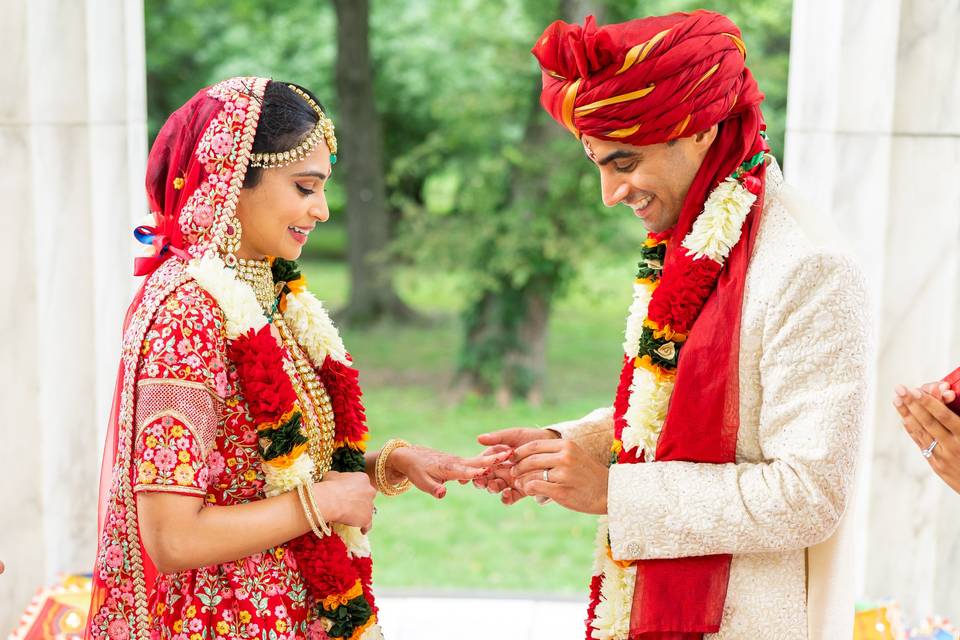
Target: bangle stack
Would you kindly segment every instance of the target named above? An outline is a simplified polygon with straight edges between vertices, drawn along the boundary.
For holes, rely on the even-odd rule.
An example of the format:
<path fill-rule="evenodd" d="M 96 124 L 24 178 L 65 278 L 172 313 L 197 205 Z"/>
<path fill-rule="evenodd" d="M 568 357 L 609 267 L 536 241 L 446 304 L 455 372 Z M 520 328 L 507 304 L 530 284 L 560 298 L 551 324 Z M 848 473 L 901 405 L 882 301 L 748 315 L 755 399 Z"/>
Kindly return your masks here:
<path fill-rule="evenodd" d="M 410 446 L 408 442 L 400 439 L 391 439 L 383 447 L 377 457 L 375 468 L 375 477 L 377 488 L 381 493 L 387 496 L 394 496 L 399 495 L 408 490 L 411 486 L 409 479 L 405 479 L 399 483 L 395 485 L 390 484 L 387 479 L 387 474 L 386 465 L 389 455 L 398 448 Z"/>
<path fill-rule="evenodd" d="M 301 484 L 297 486 L 297 492 L 306 518 L 314 534 L 319 538 L 330 535 L 332 531 L 322 515 L 317 505 L 313 494 L 312 487 L 305 484 Z"/>

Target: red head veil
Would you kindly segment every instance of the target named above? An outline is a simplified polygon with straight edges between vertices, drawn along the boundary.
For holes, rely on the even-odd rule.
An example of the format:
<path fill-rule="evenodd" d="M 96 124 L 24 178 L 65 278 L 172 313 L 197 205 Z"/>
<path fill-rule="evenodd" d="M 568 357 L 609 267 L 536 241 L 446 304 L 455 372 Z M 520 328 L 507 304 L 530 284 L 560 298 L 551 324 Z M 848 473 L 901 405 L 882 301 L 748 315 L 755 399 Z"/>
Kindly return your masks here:
<path fill-rule="evenodd" d="M 164 298 L 186 278 L 180 260 L 169 260 L 173 255 L 186 259 L 215 252 L 231 263 L 241 230 L 234 215 L 252 149 L 267 78 L 233 78 L 202 90 L 167 119 L 151 149 L 147 170 L 147 193 L 155 225 L 138 227 L 137 238 L 155 247 L 153 257 L 137 259 L 134 274 L 148 276 L 129 307 L 125 321 L 122 355 L 108 430 L 101 476 L 98 520 L 99 542 L 93 578 L 93 595 L 86 637 L 90 637 L 91 625 L 108 626 L 109 637 L 149 640 L 151 627 L 148 606 L 156 572 L 140 541 L 133 490 L 133 456 L 135 380 L 143 337 Z"/>
<path fill-rule="evenodd" d="M 662 143 L 718 126 L 718 134 L 685 198 L 678 223 L 670 233 L 669 247 L 679 245 L 702 210 L 708 194 L 746 159 L 767 148 L 760 132 L 764 127 L 760 106 L 763 96 L 745 63 L 746 50 L 738 28 L 726 17 L 705 10 L 598 27 L 590 16 L 582 27 L 558 21 L 549 26 L 532 50 L 543 68 L 542 105 L 554 118 L 579 138 L 582 134 L 637 146 Z M 739 382 L 738 371 L 740 318 L 746 273 L 762 211 L 765 170 L 762 164 L 756 171 L 760 193 L 745 223 L 741 241 L 732 249 L 715 288 L 696 319 L 679 360 L 672 399 L 656 452 L 656 459 L 717 463 L 734 462 L 739 421 Z M 667 640 L 695 638 L 719 630 L 729 575 L 730 555 L 638 561 L 629 638 Z M 667 252 L 664 274 L 675 264 L 675 252 Z"/>

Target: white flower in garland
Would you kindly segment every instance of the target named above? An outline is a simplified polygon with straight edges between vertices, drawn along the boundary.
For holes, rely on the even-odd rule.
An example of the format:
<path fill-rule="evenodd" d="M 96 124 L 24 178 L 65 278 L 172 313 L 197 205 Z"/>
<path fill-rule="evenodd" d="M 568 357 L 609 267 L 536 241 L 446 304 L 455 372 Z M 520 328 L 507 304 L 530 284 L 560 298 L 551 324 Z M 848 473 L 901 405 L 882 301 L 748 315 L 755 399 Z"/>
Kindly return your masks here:
<path fill-rule="evenodd" d="M 604 578 L 600 592 L 600 600 L 596 608 L 591 637 L 597 640 L 625 640 L 629 634 L 630 619 L 636 576 L 636 566 L 622 567 L 605 554 L 604 561 Z"/>
<path fill-rule="evenodd" d="M 216 256 L 207 256 L 200 259 L 192 259 L 187 267 L 187 271 L 207 293 L 215 299 L 223 312 L 226 320 L 226 332 L 228 340 L 232 340 L 252 329 L 256 331 L 266 325 L 267 321 L 252 289 L 236 279 L 235 272 L 225 266 L 223 260 Z"/>
<path fill-rule="evenodd" d="M 608 516 L 600 516 L 596 539 L 593 575 L 603 574 L 604 578 L 600 595 L 601 599 L 596 608 L 590 636 L 596 640 L 617 640 L 628 637 L 630 610 L 632 603 L 636 573 L 635 566 L 623 568 L 611 560 L 607 546 L 608 534 Z"/>
<path fill-rule="evenodd" d="M 646 283 L 636 282 L 633 288 L 633 299 L 629 309 L 629 314 L 625 332 L 624 351 L 628 357 L 635 358 L 638 354 L 639 344 L 643 328 L 643 322 L 652 294 L 652 286 Z"/>
<path fill-rule="evenodd" d="M 304 454 L 296 457 L 291 465 L 284 467 L 271 464 L 265 461 L 262 465 L 265 478 L 265 493 L 269 498 L 296 489 L 298 485 L 311 483 L 314 470 L 313 459 L 308 455 Z"/>
<path fill-rule="evenodd" d="M 351 365 L 343 341 L 322 304 L 314 295 L 308 292 L 286 295 L 286 303 L 284 318 L 296 337 L 297 341 L 307 352 L 315 367 L 322 367 L 327 354 L 337 361 L 347 365 Z"/>
<path fill-rule="evenodd" d="M 371 548 L 368 537 L 362 533 L 360 528 L 344 525 L 340 523 L 334 523 L 332 526 L 333 531 L 342 539 L 349 553 L 353 557 L 369 557 L 371 554 Z"/>
<path fill-rule="evenodd" d="M 658 380 L 654 373 L 644 368 L 636 368 L 634 372 L 627 408 L 624 417 L 627 424 L 623 430 L 621 439 L 625 450 L 629 451 L 640 446 L 645 452 L 645 459 L 653 462 L 658 438 L 666 417 L 674 383 L 670 380 Z"/>
<path fill-rule="evenodd" d="M 721 264 L 726 260 L 732 247 L 739 241 L 743 224 L 757 196 L 749 191 L 738 181 L 730 177 L 715 188 L 706 201 L 704 210 L 694 223 L 692 229 L 681 245 L 694 254 L 695 260 L 705 256 Z"/>
<path fill-rule="evenodd" d="M 382 630 L 379 624 L 374 624 L 363 633 L 360 640 L 385 640 Z"/>

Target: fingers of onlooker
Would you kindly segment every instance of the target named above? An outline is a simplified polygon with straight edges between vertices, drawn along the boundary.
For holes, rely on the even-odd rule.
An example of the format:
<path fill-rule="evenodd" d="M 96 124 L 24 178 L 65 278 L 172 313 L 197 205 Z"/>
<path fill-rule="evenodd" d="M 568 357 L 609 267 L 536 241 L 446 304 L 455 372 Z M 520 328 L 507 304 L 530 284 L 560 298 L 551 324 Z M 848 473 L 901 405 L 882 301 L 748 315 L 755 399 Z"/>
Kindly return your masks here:
<path fill-rule="evenodd" d="M 907 396 L 905 403 L 912 416 L 923 429 L 931 438 L 943 441 L 949 438 L 955 433 L 960 433 L 960 418 L 948 408 L 939 400 L 917 389 Z"/>

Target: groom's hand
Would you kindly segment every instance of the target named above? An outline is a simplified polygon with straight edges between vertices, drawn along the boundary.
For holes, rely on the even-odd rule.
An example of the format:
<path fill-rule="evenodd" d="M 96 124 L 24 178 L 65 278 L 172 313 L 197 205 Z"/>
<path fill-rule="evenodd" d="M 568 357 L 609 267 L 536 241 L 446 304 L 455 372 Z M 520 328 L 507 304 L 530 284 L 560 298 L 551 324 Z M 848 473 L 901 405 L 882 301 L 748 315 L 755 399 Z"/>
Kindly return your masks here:
<path fill-rule="evenodd" d="M 549 498 L 569 509 L 580 512 L 594 514 L 606 514 L 609 469 L 597 461 L 574 441 L 559 440 L 536 440 L 520 446 L 514 453 L 515 466 L 511 470 L 517 487 L 525 495 Z"/>
<path fill-rule="evenodd" d="M 548 429 L 530 428 L 511 428 L 480 435 L 478 439 L 478 443 L 491 447 L 484 453 L 488 453 L 494 448 L 506 446 L 512 450 L 534 441 L 559 439 L 559 434 Z M 512 475 L 511 470 L 513 463 L 505 462 L 491 469 L 489 473 L 474 479 L 474 485 L 491 493 L 499 493 L 504 504 L 511 505 L 526 495 L 520 491 L 515 483 L 516 478 Z"/>

